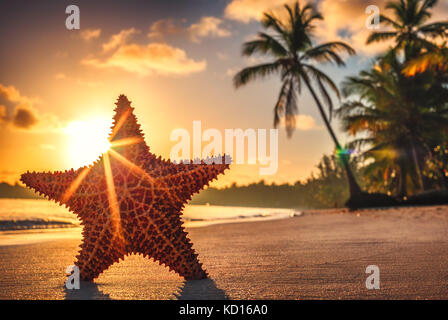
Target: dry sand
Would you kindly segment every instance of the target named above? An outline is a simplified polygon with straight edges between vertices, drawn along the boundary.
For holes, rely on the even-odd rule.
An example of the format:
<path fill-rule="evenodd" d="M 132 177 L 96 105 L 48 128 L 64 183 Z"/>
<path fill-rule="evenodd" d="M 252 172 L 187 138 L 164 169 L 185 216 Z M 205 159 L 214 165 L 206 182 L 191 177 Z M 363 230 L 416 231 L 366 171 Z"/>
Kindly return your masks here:
<path fill-rule="evenodd" d="M 64 286 L 66 267 L 72 264 L 80 241 L 78 237 L 31 244 L 4 246 L 0 247 L 0 299 L 233 299 L 448 299 L 448 206 L 434 206 L 380 210 L 369 210 L 350 213 L 341 210 L 309 211 L 300 217 L 273 221 L 225 224 L 189 229 L 190 235 L 200 258 L 210 275 L 210 279 L 197 281 L 185 281 L 174 273 L 141 256 L 131 256 L 114 265 L 97 279 L 94 284 L 81 282 L 81 290 L 67 291 Z M 373 264 L 380 268 L 380 290 L 366 290 L 366 267 Z"/>

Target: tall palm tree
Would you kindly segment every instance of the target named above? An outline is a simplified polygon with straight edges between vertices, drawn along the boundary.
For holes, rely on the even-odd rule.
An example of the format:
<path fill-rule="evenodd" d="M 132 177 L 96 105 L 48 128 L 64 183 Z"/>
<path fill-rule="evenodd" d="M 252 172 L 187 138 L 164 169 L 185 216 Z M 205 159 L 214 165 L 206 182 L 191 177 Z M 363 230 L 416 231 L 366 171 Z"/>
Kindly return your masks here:
<path fill-rule="evenodd" d="M 236 88 L 244 85 L 258 78 L 264 78 L 273 74 L 279 74 L 283 82 L 277 102 L 274 108 L 274 127 L 277 127 L 283 115 L 288 135 L 290 138 L 295 127 L 296 116 L 298 112 L 297 101 L 297 95 L 301 93 L 303 85 L 309 90 L 314 100 L 325 124 L 338 150 L 347 175 L 351 197 L 360 194 L 361 190 L 354 177 L 349 164 L 349 154 L 345 152 L 338 140 L 330 124 L 331 116 L 333 109 L 333 104 L 330 91 L 340 98 L 340 93 L 336 85 L 329 76 L 316 67 L 315 63 L 324 62 L 334 63 L 339 66 L 346 66 L 339 53 L 355 54 L 355 50 L 343 42 L 331 42 L 315 45 L 313 39 L 314 21 L 323 20 L 322 16 L 310 3 L 302 7 L 297 1 L 294 6 L 284 5 L 288 15 L 285 21 L 270 13 L 264 13 L 262 20 L 262 27 L 274 33 L 259 32 L 257 39 L 244 43 L 242 52 L 246 57 L 255 54 L 261 54 L 272 57 L 274 61 L 244 68 L 234 76 L 234 84 Z M 327 115 L 318 95 L 315 89 L 316 85 L 328 109 L 330 115 Z"/>
<path fill-rule="evenodd" d="M 372 32 L 367 40 L 367 44 L 390 40 L 394 40 L 395 44 L 392 50 L 397 51 L 403 49 L 405 60 L 414 57 L 419 54 L 420 50 L 424 48 L 430 50 L 434 48 L 435 44 L 429 40 L 433 40 L 439 37 L 444 38 L 448 36 L 447 30 L 448 26 L 448 21 L 436 22 L 425 24 L 431 16 L 430 9 L 437 4 L 438 0 L 395 0 L 387 3 L 385 8 L 393 11 L 393 18 L 384 15 L 380 15 L 380 23 L 391 28 L 386 31 L 380 31 Z"/>

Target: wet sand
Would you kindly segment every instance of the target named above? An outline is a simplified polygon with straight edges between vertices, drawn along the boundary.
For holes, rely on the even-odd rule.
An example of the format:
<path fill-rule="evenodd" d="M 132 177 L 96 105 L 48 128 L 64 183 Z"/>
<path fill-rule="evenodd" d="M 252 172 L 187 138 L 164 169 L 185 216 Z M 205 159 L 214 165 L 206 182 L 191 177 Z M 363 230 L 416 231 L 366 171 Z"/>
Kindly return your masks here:
<path fill-rule="evenodd" d="M 81 290 L 65 290 L 65 268 L 72 264 L 80 243 L 79 233 L 74 232 L 71 237 L 62 238 L 29 244 L 0 246 L 0 299 L 448 299 L 448 206 L 433 206 L 349 212 L 343 210 L 307 211 L 299 217 L 261 222 L 235 223 L 188 229 L 195 248 L 209 273 L 210 279 L 195 281 L 184 281 L 181 277 L 156 263 L 140 256 L 130 256 L 107 270 L 92 284 L 81 282 Z M 377 265 L 380 270 L 380 290 L 366 290 L 365 281 L 368 276 L 365 272 L 367 265 Z"/>

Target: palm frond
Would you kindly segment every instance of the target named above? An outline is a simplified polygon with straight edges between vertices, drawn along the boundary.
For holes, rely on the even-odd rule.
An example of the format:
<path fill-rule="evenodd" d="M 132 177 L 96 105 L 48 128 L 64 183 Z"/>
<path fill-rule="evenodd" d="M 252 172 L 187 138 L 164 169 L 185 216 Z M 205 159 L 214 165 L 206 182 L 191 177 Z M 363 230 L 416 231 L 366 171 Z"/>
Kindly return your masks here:
<path fill-rule="evenodd" d="M 308 64 L 303 64 L 307 71 L 311 72 L 313 76 L 317 79 L 321 80 L 322 82 L 323 83 L 329 86 L 339 99 L 341 98 L 341 95 L 337 85 L 331 80 L 332 79 L 320 70 L 312 65 Z"/>
<path fill-rule="evenodd" d="M 344 66 L 345 63 L 338 53 L 346 52 L 350 55 L 355 55 L 356 51 L 351 47 L 347 44 L 342 42 L 328 42 L 330 43 L 325 43 L 314 47 L 306 51 L 303 56 L 303 59 L 309 59 L 314 60 L 320 62 L 326 62 L 335 63 L 339 66 Z"/>
<path fill-rule="evenodd" d="M 280 20 L 271 13 L 264 13 L 261 22 L 264 28 L 269 29 L 271 29 L 279 34 L 284 36 L 286 33 L 286 28 Z"/>
<path fill-rule="evenodd" d="M 389 25 L 396 29 L 400 29 L 403 27 L 400 24 L 394 21 L 390 18 L 384 15 L 380 14 L 380 23 L 382 23 L 386 25 Z"/>
<path fill-rule="evenodd" d="M 448 36 L 448 22 L 434 22 L 436 23 L 432 23 L 421 26 L 418 30 L 424 34 L 424 35 L 429 36 L 434 38 L 436 37 L 440 37 L 444 38 Z"/>
<path fill-rule="evenodd" d="M 243 45 L 242 54 L 245 56 L 250 56 L 256 53 L 266 54 L 270 53 L 277 57 L 285 57 L 288 53 L 287 49 L 283 46 L 281 42 L 280 42 L 270 35 L 262 32 L 258 33 L 258 39 L 246 42 Z"/>
<path fill-rule="evenodd" d="M 238 88 L 258 78 L 263 78 L 268 76 L 274 73 L 279 71 L 281 66 L 277 61 L 272 63 L 261 64 L 255 66 L 247 67 L 240 71 L 234 76 L 233 81 L 235 87 Z"/>
<path fill-rule="evenodd" d="M 379 42 L 392 39 L 396 37 L 397 36 L 397 32 L 391 32 L 393 31 L 389 32 L 372 32 L 368 37 L 366 41 L 366 44 L 370 44 L 375 42 Z"/>

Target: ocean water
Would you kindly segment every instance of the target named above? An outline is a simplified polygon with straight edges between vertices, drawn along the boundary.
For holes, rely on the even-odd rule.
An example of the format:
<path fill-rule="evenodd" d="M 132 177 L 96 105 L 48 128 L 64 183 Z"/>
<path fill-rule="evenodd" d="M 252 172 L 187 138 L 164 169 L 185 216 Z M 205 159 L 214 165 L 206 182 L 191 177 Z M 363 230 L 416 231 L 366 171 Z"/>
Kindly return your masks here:
<path fill-rule="evenodd" d="M 0 232 L 15 231 L 59 229 L 64 228 L 75 228 L 80 226 L 80 222 L 75 215 L 66 208 L 51 201 L 38 199 L 0 199 Z M 182 218 L 186 226 L 191 227 L 197 227 L 220 223 L 224 223 L 278 219 L 287 218 L 299 215 L 301 213 L 291 209 L 264 208 L 197 205 L 188 205 L 184 208 Z"/>

